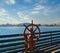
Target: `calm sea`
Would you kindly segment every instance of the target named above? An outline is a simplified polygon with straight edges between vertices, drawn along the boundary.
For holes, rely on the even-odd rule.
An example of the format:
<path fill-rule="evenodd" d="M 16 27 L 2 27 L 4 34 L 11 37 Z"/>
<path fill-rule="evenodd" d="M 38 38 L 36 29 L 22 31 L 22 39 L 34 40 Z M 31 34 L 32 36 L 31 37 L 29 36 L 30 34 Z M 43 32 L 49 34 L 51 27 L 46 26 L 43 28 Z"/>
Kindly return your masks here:
<path fill-rule="evenodd" d="M 23 34 L 24 31 L 24 27 L 0 27 L 0 35 L 4 35 L 15 34 Z M 60 27 L 40 27 L 41 32 L 50 31 L 60 30 Z"/>

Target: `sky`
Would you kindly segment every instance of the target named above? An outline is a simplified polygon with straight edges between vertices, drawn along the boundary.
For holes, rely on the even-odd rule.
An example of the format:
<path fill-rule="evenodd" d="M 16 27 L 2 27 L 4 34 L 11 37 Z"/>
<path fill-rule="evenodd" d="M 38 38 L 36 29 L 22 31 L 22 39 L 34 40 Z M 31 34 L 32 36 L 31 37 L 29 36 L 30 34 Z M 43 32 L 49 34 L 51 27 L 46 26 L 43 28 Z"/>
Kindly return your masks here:
<path fill-rule="evenodd" d="M 18 24 L 22 23 L 31 22 L 31 20 L 33 20 L 35 24 L 36 23 L 43 24 L 47 24 L 60 23 L 60 0 L 0 0 L 0 24 Z"/>

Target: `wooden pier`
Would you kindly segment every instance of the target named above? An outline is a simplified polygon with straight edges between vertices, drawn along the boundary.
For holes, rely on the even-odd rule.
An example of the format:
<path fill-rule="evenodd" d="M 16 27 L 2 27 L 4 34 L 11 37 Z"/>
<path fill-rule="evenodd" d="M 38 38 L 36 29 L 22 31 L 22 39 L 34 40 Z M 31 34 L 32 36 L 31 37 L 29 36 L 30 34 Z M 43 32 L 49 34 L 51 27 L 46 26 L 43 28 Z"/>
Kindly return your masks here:
<path fill-rule="evenodd" d="M 40 37 L 38 41 L 37 41 L 35 45 L 37 46 L 37 49 L 30 52 L 33 53 L 42 53 L 40 52 L 45 53 L 52 53 L 52 51 L 54 51 L 58 49 L 59 51 L 60 47 L 60 31 L 51 31 L 47 32 L 42 32 L 40 33 Z M 25 49 L 25 42 L 23 34 L 13 34 L 11 35 L 0 35 L 0 53 L 16 53 L 20 52 L 23 53 Z M 36 40 L 36 38 L 33 39 Z"/>

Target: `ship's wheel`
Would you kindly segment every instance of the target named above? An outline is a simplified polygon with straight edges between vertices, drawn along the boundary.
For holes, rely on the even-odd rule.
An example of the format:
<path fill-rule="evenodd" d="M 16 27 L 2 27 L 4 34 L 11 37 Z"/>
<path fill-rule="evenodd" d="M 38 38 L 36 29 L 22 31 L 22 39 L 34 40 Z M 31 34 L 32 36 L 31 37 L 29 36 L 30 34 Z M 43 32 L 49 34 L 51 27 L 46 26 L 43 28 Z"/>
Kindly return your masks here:
<path fill-rule="evenodd" d="M 35 36 L 35 38 L 37 38 L 38 41 L 40 36 L 40 28 L 39 28 L 39 25 L 33 24 L 33 20 L 31 24 L 27 25 L 24 24 L 25 27 L 25 30 L 24 30 L 24 39 L 25 39 L 26 50 L 28 50 L 28 43 L 30 44 L 31 47 L 30 47 L 31 50 L 33 48 L 33 45 L 35 47 L 34 44 L 35 42 L 33 40 Z M 30 42 L 29 42 L 28 37 L 29 37 L 29 35 L 31 35 Z M 31 42 L 31 43 L 30 43 Z"/>
<path fill-rule="evenodd" d="M 39 25 L 33 24 L 33 22 L 32 20 L 32 24 L 26 25 L 24 23 L 25 28 L 24 33 L 24 37 L 26 41 L 27 39 L 26 35 L 30 35 L 31 32 L 31 35 L 35 36 L 37 39 L 40 37 L 40 30 Z M 32 31 L 29 30 L 32 29 Z M 37 35 L 39 36 L 36 36 Z"/>

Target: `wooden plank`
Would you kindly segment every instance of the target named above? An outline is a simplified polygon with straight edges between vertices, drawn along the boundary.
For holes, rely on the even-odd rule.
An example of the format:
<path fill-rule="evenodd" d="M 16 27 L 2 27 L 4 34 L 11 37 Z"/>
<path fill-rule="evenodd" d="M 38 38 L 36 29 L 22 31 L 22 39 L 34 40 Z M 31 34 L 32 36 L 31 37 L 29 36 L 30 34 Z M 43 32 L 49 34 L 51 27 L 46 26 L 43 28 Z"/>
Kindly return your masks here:
<path fill-rule="evenodd" d="M 0 47 L 0 52 L 5 51 L 13 50 L 18 48 L 22 49 L 20 48 L 25 48 L 25 46 L 23 45 L 18 45 L 16 46 L 12 46 L 1 48 Z"/>
<path fill-rule="evenodd" d="M 18 49 L 15 49 L 7 51 L 3 51 L 0 53 L 13 53 L 22 52 L 26 49 L 23 48 L 19 49 L 21 48 L 16 48 Z"/>
<path fill-rule="evenodd" d="M 0 35 L 0 38 L 7 37 L 12 37 L 19 36 L 23 36 L 23 34 L 12 34 L 8 35 Z"/>
<path fill-rule="evenodd" d="M 60 53 L 60 49 L 58 49 L 51 52 L 52 53 L 58 53 L 59 52 Z"/>
<path fill-rule="evenodd" d="M 24 38 L 1 38 L 0 41 L 0 43 L 7 42 L 18 41 L 24 41 Z"/>
<path fill-rule="evenodd" d="M 18 42 L 12 42 L 2 43 L 0 44 L 0 48 L 5 47 L 13 46 L 16 45 L 20 45 L 24 44 L 24 42 L 20 42 L 16 41 Z"/>

